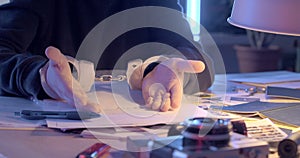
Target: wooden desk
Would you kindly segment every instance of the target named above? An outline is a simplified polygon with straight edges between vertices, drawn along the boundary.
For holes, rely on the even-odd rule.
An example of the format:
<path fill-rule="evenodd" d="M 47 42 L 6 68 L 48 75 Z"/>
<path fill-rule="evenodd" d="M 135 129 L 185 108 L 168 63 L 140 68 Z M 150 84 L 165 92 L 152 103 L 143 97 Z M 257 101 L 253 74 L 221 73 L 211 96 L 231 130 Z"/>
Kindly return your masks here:
<path fill-rule="evenodd" d="M 30 109 L 34 109 L 41 110 L 41 107 L 32 101 L 20 98 L 6 97 L 0 97 L 0 158 L 1 154 L 6 157 L 11 158 L 23 157 L 48 158 L 69 158 L 76 157 L 77 154 L 86 149 L 95 143 L 100 141 L 96 139 L 86 138 L 79 137 L 79 134 L 69 133 L 64 133 L 58 130 L 50 129 L 43 127 L 38 127 L 39 121 L 29 121 L 16 116 L 14 116 L 14 112 L 29 108 Z M 123 157 L 121 152 L 116 152 L 116 150 L 112 149 L 110 154 L 105 157 Z M 12 126 L 16 126 L 16 128 L 9 128 Z M 115 156 L 110 156 L 113 154 Z"/>
<path fill-rule="evenodd" d="M 76 157 L 77 154 L 98 141 L 95 139 L 84 139 L 77 137 L 73 134 L 67 134 L 52 130 L 52 129 L 41 128 L 41 129 L 38 128 L 33 130 L 6 130 L 0 129 L 0 153 L 7 157 L 42 157 L 47 158 L 47 157 L 51 158 L 58 157 L 56 158 L 63 157 Z"/>
<path fill-rule="evenodd" d="M 78 134 L 64 133 L 56 130 L 44 128 L 38 128 L 30 130 L 10 129 L 0 129 L 0 153 L 9 158 L 20 157 L 27 157 L 60 158 L 76 157 L 77 154 L 99 141 L 100 140 L 94 139 L 81 138 Z M 4 111 L 4 113 L 16 111 L 16 109 L 21 109 L 32 104 L 30 101 L 26 102 L 22 100 L 17 101 L 18 104 L 13 104 L 8 101 L 12 99 L 5 98 L 5 101 L 1 101 L 2 98 L 0 98 L 1 107 L 8 107 L 10 108 L 0 109 L 1 113 L 0 114 L 1 116 Z M 125 152 L 122 152 L 111 149 L 109 154 L 105 156 L 109 158 L 112 157 L 132 157 L 131 155 Z M 269 156 L 272 158 L 276 158 L 279 157 L 275 154 Z M 222 82 L 219 84 L 223 84 Z"/>
<path fill-rule="evenodd" d="M 77 154 L 89 147 L 95 143 L 100 141 L 96 139 L 88 139 L 79 137 L 78 134 L 64 133 L 52 129 L 42 128 L 37 128 L 32 130 L 22 130 L 4 129 L 0 129 L 0 154 L 6 157 L 11 158 L 23 157 L 44 158 L 76 158 Z M 111 149 L 109 150 L 111 151 L 103 156 L 107 158 L 116 157 L 121 157 L 123 158 L 128 157 L 132 157 L 129 153 L 121 152 Z"/>

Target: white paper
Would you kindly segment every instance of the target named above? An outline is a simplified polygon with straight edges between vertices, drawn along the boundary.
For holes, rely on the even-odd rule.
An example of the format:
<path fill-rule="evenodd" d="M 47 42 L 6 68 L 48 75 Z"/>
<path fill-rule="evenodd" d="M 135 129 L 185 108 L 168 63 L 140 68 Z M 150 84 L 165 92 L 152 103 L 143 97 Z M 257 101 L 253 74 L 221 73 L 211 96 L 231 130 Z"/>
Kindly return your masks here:
<path fill-rule="evenodd" d="M 12 97 L 0 97 L 0 128 L 25 128 L 38 127 L 46 124 L 45 120 L 27 120 L 25 119 L 15 115 L 15 112 L 21 112 L 21 110 L 41 110 L 42 107 L 34 102 L 30 100 L 22 98 Z"/>
<path fill-rule="evenodd" d="M 158 136 L 162 137 L 166 137 L 170 127 L 164 126 L 159 127 L 161 128 L 155 129 L 140 127 L 132 127 L 112 128 L 105 128 L 89 129 L 82 131 L 80 135 L 85 138 L 89 138 L 108 139 L 125 140 L 130 136 L 145 136 L 150 137 L 148 136 L 158 137 Z"/>
<path fill-rule="evenodd" d="M 300 89 L 300 81 L 298 82 L 286 82 L 280 83 L 268 84 L 268 86 L 273 87 L 278 87 L 287 88 L 296 89 Z"/>
<path fill-rule="evenodd" d="M 247 132 L 249 137 L 252 137 L 261 140 L 269 142 L 277 142 L 287 137 L 287 134 L 285 133 L 274 124 L 270 119 L 266 118 L 267 119 L 264 119 L 256 121 L 252 121 L 246 122 Z"/>
<path fill-rule="evenodd" d="M 98 87 L 96 87 L 97 91 L 89 94 L 90 100 L 98 101 L 100 105 L 102 110 L 101 117 L 82 121 L 71 120 L 51 119 L 47 119 L 47 126 L 51 128 L 69 129 L 70 128 L 96 128 L 119 127 L 125 127 L 142 126 L 160 124 L 169 124 L 178 123 L 183 121 L 188 118 L 195 117 L 233 117 L 230 115 L 226 115 L 218 113 L 215 111 L 209 112 L 198 107 L 198 105 L 194 103 L 184 97 L 182 102 L 182 106 L 177 110 L 165 112 L 161 112 L 145 109 L 143 103 L 143 99 L 140 91 L 131 91 L 128 86 L 126 82 L 116 82 L 111 85 L 110 89 L 106 84 L 102 90 L 99 84 Z"/>
<path fill-rule="evenodd" d="M 151 125 L 160 124 L 169 124 L 178 123 L 183 121 L 187 118 L 194 117 L 211 117 L 217 115 L 210 114 L 205 110 L 199 108 L 195 105 L 187 104 L 182 106 L 179 110 L 174 111 L 162 112 L 153 111 L 137 107 L 122 109 L 120 108 L 112 110 L 105 110 L 105 113 L 101 113 L 101 117 L 82 121 L 71 120 L 53 119 L 47 119 L 47 126 L 51 128 L 59 128 L 63 129 L 74 128 L 95 128 L 118 127 L 130 127 Z"/>

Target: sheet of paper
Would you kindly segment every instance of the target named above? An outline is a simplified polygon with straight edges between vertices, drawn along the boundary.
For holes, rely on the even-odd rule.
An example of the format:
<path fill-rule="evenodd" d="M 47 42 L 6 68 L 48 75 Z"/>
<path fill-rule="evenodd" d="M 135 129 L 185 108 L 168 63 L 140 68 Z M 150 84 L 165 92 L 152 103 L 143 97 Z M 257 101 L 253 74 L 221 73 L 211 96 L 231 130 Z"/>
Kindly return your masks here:
<path fill-rule="evenodd" d="M 228 75 L 228 80 L 230 81 L 246 83 L 266 84 L 285 82 L 298 81 L 300 81 L 300 73 L 293 72 L 287 71 L 271 71 L 269 72 L 265 72 L 247 73 L 238 74 Z"/>
<path fill-rule="evenodd" d="M 183 121 L 188 118 L 195 117 L 220 117 L 216 114 L 212 114 L 207 111 L 202 109 L 195 105 L 191 104 L 184 104 L 179 110 L 164 112 L 159 112 L 148 110 L 142 108 L 136 107 L 123 109 L 121 108 L 113 110 L 105 110 L 105 112 L 101 113 L 102 117 L 81 121 L 69 120 L 51 119 L 47 119 L 47 126 L 51 128 L 69 129 L 76 128 L 95 128 L 118 127 L 126 127 L 143 126 L 159 124 L 169 124 L 178 123 Z M 230 117 L 232 116 L 226 115 L 225 117 Z"/>
<path fill-rule="evenodd" d="M 140 91 L 131 91 L 128 86 L 126 82 L 117 82 L 109 88 L 101 89 L 101 87 L 97 87 L 97 91 L 95 93 L 89 94 L 90 99 L 99 102 L 99 107 L 100 105 L 102 110 L 101 117 L 82 121 L 67 120 L 51 119 L 47 119 L 47 123 L 48 127 L 53 128 L 67 129 L 72 128 L 96 128 L 119 127 L 123 127 L 142 126 L 160 124 L 169 124 L 178 123 L 183 121 L 188 118 L 195 117 L 233 117 L 229 115 L 219 115 L 216 111 L 210 112 L 201 108 L 199 108 L 197 104 L 191 103 L 191 100 L 184 98 L 182 102 L 182 106 L 177 110 L 165 112 L 161 112 L 145 109 L 143 103 L 143 99 Z"/>
<path fill-rule="evenodd" d="M 39 127 L 45 125 L 46 125 L 46 120 L 31 120 L 25 119 L 20 116 L 19 116 L 14 113 L 19 113 L 23 110 L 27 110 L 48 111 L 61 111 L 76 110 L 71 106 L 69 105 L 64 102 L 52 100 L 48 100 L 48 99 L 42 101 L 40 100 L 35 100 L 35 101 L 18 97 L 0 97 L 0 128 L 15 128 L 13 129 L 20 128 L 32 128 Z"/>
<path fill-rule="evenodd" d="M 268 84 L 268 86 L 275 87 L 289 88 L 294 89 L 300 89 L 300 81 L 298 82 L 288 82 L 278 83 Z"/>
<path fill-rule="evenodd" d="M 170 127 L 164 126 L 158 126 L 161 128 L 154 129 L 142 127 L 133 127 L 113 128 L 105 128 L 89 129 L 82 131 L 80 135 L 81 136 L 85 138 L 91 138 L 108 139 L 125 140 L 130 136 L 147 136 L 147 137 L 151 136 L 155 137 L 159 136 L 162 137 L 166 137 Z"/>
<path fill-rule="evenodd" d="M 46 124 L 45 120 L 27 120 L 15 115 L 15 112 L 19 112 L 24 109 L 41 109 L 41 107 L 32 101 L 27 99 L 22 98 L 10 97 L 0 97 L 0 128 L 25 128 L 38 127 Z"/>
<path fill-rule="evenodd" d="M 246 121 L 246 125 L 249 138 L 250 137 L 269 142 L 277 142 L 287 137 L 287 134 L 285 133 L 274 124 L 270 119 L 266 118 L 267 119 L 264 119 L 256 121 Z"/>

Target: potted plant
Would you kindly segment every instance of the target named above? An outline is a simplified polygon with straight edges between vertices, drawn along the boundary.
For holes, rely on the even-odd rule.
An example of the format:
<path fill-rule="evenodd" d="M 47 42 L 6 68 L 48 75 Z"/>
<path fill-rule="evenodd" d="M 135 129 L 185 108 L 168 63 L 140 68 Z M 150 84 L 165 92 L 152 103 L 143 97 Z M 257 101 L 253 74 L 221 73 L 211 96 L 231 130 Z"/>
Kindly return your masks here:
<path fill-rule="evenodd" d="M 247 32 L 247 36 L 249 40 L 249 45 L 235 45 L 234 48 L 236 50 L 237 56 L 240 72 L 254 72 L 267 71 L 278 70 L 278 68 L 280 57 L 280 50 L 279 46 L 271 45 L 276 35 L 274 34 L 267 33 L 250 30 L 246 30 Z"/>

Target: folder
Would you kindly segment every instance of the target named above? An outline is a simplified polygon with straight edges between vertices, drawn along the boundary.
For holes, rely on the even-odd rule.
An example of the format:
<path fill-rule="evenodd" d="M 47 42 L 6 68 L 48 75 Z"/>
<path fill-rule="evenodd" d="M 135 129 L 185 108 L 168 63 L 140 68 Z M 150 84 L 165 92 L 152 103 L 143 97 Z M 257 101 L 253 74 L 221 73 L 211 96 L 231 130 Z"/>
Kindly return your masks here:
<path fill-rule="evenodd" d="M 274 122 L 275 123 L 292 127 L 296 128 L 300 127 L 300 115 L 299 117 L 300 109 L 300 103 L 278 103 L 266 102 L 254 101 L 256 102 L 252 102 L 241 104 L 230 106 L 224 106 L 222 110 L 227 112 L 243 114 L 250 115 L 255 115 L 259 116 L 263 118 L 268 118 Z"/>

